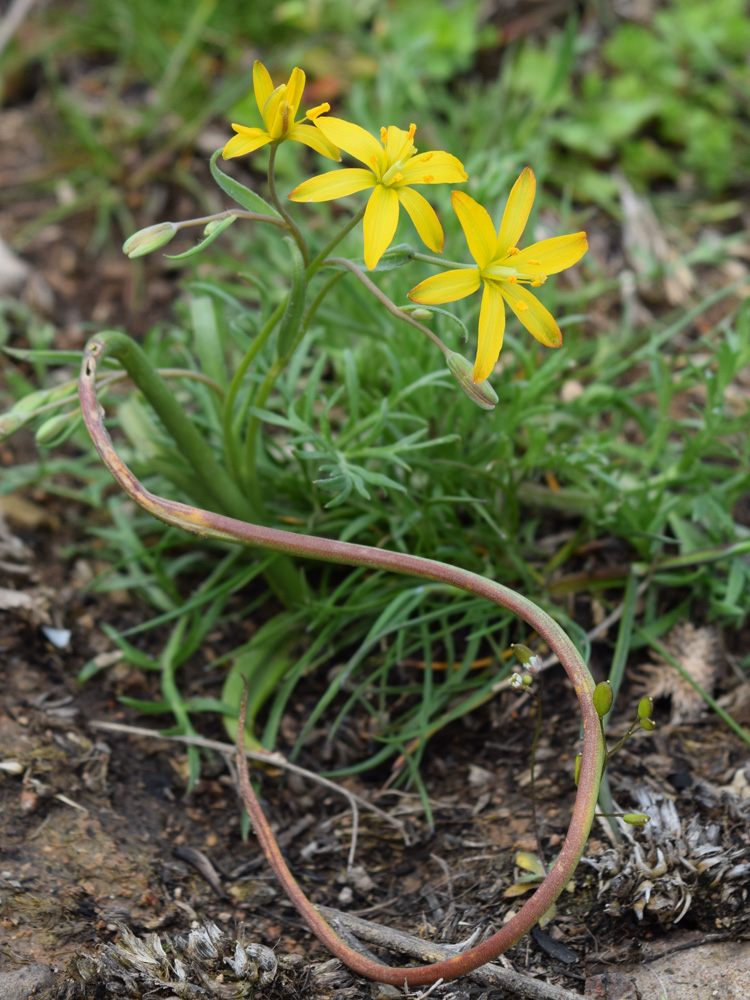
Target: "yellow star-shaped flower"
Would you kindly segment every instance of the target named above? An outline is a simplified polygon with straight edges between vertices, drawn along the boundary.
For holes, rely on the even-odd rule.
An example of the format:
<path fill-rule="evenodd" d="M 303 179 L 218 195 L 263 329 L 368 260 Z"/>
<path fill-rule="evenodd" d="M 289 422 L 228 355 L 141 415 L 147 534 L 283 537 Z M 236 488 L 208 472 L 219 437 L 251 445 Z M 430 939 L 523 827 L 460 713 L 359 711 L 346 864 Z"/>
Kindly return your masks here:
<path fill-rule="evenodd" d="M 513 185 L 498 233 L 486 210 L 464 192 L 452 191 L 452 203 L 464 232 L 470 252 L 478 266 L 446 271 L 426 279 L 409 292 L 409 299 L 422 304 L 439 304 L 454 301 L 469 295 L 484 286 L 479 323 L 477 354 L 473 372 L 473 382 L 480 383 L 490 375 L 502 348 L 505 323 L 505 301 L 533 337 L 547 346 L 558 347 L 562 345 L 562 334 L 552 315 L 525 286 L 541 286 L 550 274 L 558 273 L 576 263 L 588 249 L 586 233 L 582 232 L 544 240 L 519 251 L 516 245 L 526 225 L 535 196 L 536 183 L 532 169 L 528 166 Z"/>
<path fill-rule="evenodd" d="M 413 143 L 416 126 L 412 124 L 408 131 L 392 126 L 381 129 L 380 141 L 360 126 L 332 117 L 314 115 L 315 125 L 328 140 L 363 164 L 365 168 L 348 168 L 328 172 L 303 182 L 289 196 L 291 200 L 299 202 L 321 202 L 343 197 L 368 189 L 372 189 L 364 216 L 364 259 L 368 269 L 374 268 L 391 242 L 396 230 L 401 205 L 405 208 L 424 243 L 436 253 L 442 252 L 444 240 L 443 231 L 435 211 L 422 195 L 413 189 L 413 185 L 464 182 L 468 176 L 457 157 L 441 151 L 418 152 Z"/>
<path fill-rule="evenodd" d="M 256 60 L 253 69 L 253 79 L 256 102 L 264 123 L 264 128 L 232 124 L 232 128 L 238 133 L 224 147 L 223 158 L 227 159 L 247 154 L 269 143 L 276 143 L 289 139 L 303 143 L 325 156 L 338 162 L 341 158 L 338 149 L 313 125 L 295 121 L 305 84 L 305 74 L 300 68 L 294 68 L 287 83 L 274 88 L 270 75 L 263 64 Z M 309 113 L 318 114 L 329 109 L 329 105 L 324 104 Z"/>

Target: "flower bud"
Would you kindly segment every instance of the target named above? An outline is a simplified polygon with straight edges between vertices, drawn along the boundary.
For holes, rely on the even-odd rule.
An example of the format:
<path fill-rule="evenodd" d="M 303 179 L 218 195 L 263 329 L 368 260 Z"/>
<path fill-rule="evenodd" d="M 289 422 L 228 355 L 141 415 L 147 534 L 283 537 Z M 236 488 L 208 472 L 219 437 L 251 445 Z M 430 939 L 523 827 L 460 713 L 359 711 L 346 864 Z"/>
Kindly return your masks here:
<path fill-rule="evenodd" d="M 648 815 L 639 813 L 627 813 L 621 817 L 625 823 L 636 826 L 643 826 L 650 822 L 650 818 Z"/>
<path fill-rule="evenodd" d="M 637 713 L 639 719 L 650 719 L 652 714 L 654 705 L 653 698 L 645 696 L 639 701 Z"/>
<path fill-rule="evenodd" d="M 644 718 L 640 718 L 639 721 L 641 728 L 648 732 L 652 731 L 656 728 L 656 724 L 653 720 Z"/>
<path fill-rule="evenodd" d="M 492 410 L 498 401 L 498 395 L 487 380 L 477 383 L 473 382 L 473 367 L 463 356 L 455 352 L 447 354 L 446 362 L 449 369 L 458 382 L 462 390 L 476 405 L 485 410 Z"/>
<path fill-rule="evenodd" d="M 600 719 L 604 718 L 610 710 L 612 706 L 614 697 L 612 687 L 609 681 L 604 681 L 596 685 L 593 695 L 593 701 L 596 712 Z"/>
<path fill-rule="evenodd" d="M 433 311 L 422 307 L 409 309 L 409 315 L 417 321 L 425 323 L 430 321 L 433 316 Z"/>
<path fill-rule="evenodd" d="M 123 252 L 132 259 L 148 254 L 171 241 L 178 230 L 176 224 L 169 222 L 163 222 L 141 230 L 129 237 L 123 245 Z"/>

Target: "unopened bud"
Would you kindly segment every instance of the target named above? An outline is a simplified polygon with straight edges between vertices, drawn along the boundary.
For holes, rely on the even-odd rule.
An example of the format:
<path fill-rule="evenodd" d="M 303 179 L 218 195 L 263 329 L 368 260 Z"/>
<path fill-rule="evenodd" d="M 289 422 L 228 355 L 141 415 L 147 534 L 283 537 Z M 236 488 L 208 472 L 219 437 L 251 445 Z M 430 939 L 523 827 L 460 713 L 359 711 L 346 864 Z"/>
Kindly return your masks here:
<path fill-rule="evenodd" d="M 150 253 L 171 241 L 177 231 L 177 226 L 170 222 L 163 222 L 141 230 L 129 237 L 123 245 L 123 251 L 129 258 L 133 259 Z"/>
<path fill-rule="evenodd" d="M 621 817 L 625 823 L 636 826 L 643 826 L 650 822 L 650 818 L 648 815 L 639 813 L 627 813 Z"/>
<path fill-rule="evenodd" d="M 653 731 L 656 727 L 656 723 L 651 719 L 643 718 L 639 719 L 640 727 L 646 731 L 649 732 Z"/>
<path fill-rule="evenodd" d="M 484 410 L 492 410 L 498 401 L 498 396 L 490 383 L 486 380 L 479 383 L 473 383 L 473 367 L 463 356 L 455 352 L 450 352 L 446 358 L 447 366 L 456 379 L 463 392 L 477 405 Z"/>
<path fill-rule="evenodd" d="M 652 698 L 648 696 L 644 696 L 639 702 L 638 706 L 637 713 L 639 719 L 650 719 L 653 711 L 653 707 L 654 703 Z"/>
<path fill-rule="evenodd" d="M 417 321 L 425 323 L 430 321 L 433 316 L 433 312 L 431 310 L 420 307 L 409 310 L 409 315 Z"/>
<path fill-rule="evenodd" d="M 593 695 L 593 703 L 598 716 L 602 720 L 611 709 L 614 697 L 612 687 L 609 681 L 604 681 L 596 685 Z"/>

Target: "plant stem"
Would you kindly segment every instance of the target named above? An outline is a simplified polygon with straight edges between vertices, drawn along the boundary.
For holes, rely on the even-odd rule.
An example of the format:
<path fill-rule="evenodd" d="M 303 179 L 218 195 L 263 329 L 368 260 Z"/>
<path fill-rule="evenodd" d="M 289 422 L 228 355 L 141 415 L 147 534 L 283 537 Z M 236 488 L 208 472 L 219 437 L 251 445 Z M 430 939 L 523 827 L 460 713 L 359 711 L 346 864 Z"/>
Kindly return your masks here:
<path fill-rule="evenodd" d="M 283 219 L 286 226 L 301 252 L 305 265 L 309 265 L 309 250 L 306 242 L 299 228 L 292 218 L 279 198 L 277 192 L 275 178 L 275 160 L 278 147 L 278 143 L 271 144 L 268 166 L 268 185 L 272 202 Z"/>
<path fill-rule="evenodd" d="M 557 655 L 576 690 L 583 722 L 582 760 L 573 814 L 563 848 L 545 880 L 515 916 L 487 940 L 460 955 L 425 966 L 410 968 L 384 966 L 358 953 L 338 936 L 307 898 L 288 869 L 250 783 L 244 748 L 244 703 L 238 728 L 237 761 L 241 793 L 264 853 L 287 894 L 314 933 L 333 954 L 358 973 L 381 982 L 412 987 L 464 975 L 498 956 L 527 932 L 552 905 L 571 878 L 583 852 L 594 816 L 605 751 L 599 717 L 593 704 L 594 681 L 576 646 L 556 621 L 528 599 L 502 585 L 474 573 L 433 560 L 394 551 L 294 533 L 250 523 L 161 498 L 147 491 L 118 456 L 107 433 L 96 397 L 96 364 L 104 346 L 94 337 L 85 350 L 79 386 L 82 414 L 99 454 L 120 486 L 144 509 L 163 521 L 200 536 L 228 540 L 299 557 L 384 570 L 439 582 L 485 598 L 521 617 Z"/>
<path fill-rule="evenodd" d="M 257 517 L 255 509 L 233 478 L 218 461 L 212 449 L 192 422 L 186 418 L 185 411 L 163 379 L 156 371 L 139 345 L 129 337 L 117 331 L 105 331 L 90 341 L 84 354 L 84 368 L 95 372 L 97 358 L 109 353 L 117 358 L 153 408 L 217 506 L 218 510 L 240 519 Z M 286 605 L 304 602 L 306 591 L 298 571 L 289 559 L 274 561 L 265 574 L 275 592 Z"/>
<path fill-rule="evenodd" d="M 353 273 L 369 292 L 393 315 L 398 319 L 411 325 L 424 334 L 447 356 L 452 352 L 432 330 L 415 320 L 410 314 L 399 309 L 371 280 L 357 265 L 345 258 L 329 258 L 323 261 L 323 266 L 330 267 L 343 267 Z"/>

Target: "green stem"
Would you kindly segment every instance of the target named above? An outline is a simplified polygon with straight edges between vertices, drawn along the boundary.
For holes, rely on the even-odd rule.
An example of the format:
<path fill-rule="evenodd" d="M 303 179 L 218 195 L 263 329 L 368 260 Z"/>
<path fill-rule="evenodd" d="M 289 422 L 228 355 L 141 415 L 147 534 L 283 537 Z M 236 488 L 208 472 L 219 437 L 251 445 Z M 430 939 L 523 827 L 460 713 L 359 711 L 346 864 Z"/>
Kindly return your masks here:
<path fill-rule="evenodd" d="M 433 331 L 416 320 L 407 312 L 402 311 L 387 297 L 357 265 L 345 258 L 329 258 L 324 260 L 322 266 L 327 267 L 343 267 L 353 273 L 369 292 L 393 315 L 398 319 L 416 328 L 425 335 L 447 356 L 452 352 Z"/>
<path fill-rule="evenodd" d="M 332 276 L 319 291 L 309 307 L 296 337 L 287 354 L 274 362 L 253 399 L 247 401 L 260 410 L 265 405 L 275 385 L 276 381 L 304 336 L 314 315 L 330 289 L 344 274 L 340 272 Z M 258 441 L 261 419 L 256 415 L 252 415 L 248 422 L 245 443 L 245 458 L 242 472 L 244 486 L 250 497 L 258 497 L 257 478 L 255 471 Z"/>
<path fill-rule="evenodd" d="M 343 228 L 339 232 L 311 262 L 308 268 L 307 273 L 308 280 L 320 269 L 325 259 L 329 254 L 356 225 L 364 216 L 366 206 L 357 212 Z"/>
<path fill-rule="evenodd" d="M 423 262 L 436 265 L 444 269 L 469 269 L 476 268 L 476 264 L 468 264 L 460 262 L 456 262 L 414 251 L 412 255 L 412 259 Z"/>
<path fill-rule="evenodd" d="M 278 143 L 272 143 L 270 150 L 268 166 L 268 185 L 272 202 L 283 219 L 285 224 L 300 250 L 305 265 L 309 265 L 309 249 L 302 233 L 278 197 L 275 179 L 275 160 L 278 147 Z"/>
<path fill-rule="evenodd" d="M 252 221 L 266 222 L 281 228 L 287 228 L 286 222 L 272 216 L 256 213 L 241 209 L 230 209 L 207 216 L 185 220 L 171 224 L 179 229 L 207 224 L 214 221 L 218 221 L 231 216 Z"/>

